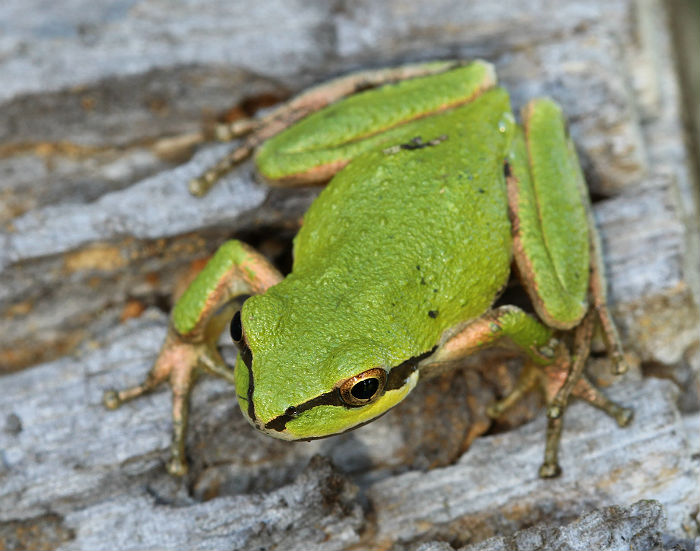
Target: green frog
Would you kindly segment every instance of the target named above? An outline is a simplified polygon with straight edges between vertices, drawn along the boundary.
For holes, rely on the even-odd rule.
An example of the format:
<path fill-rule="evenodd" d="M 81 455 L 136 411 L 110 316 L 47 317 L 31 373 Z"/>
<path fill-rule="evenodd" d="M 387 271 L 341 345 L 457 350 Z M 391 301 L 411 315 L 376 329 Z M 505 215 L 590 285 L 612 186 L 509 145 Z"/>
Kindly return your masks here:
<path fill-rule="evenodd" d="M 105 404 L 112 409 L 169 379 L 173 393 L 173 441 L 168 471 L 176 476 L 186 473 L 185 442 L 189 394 L 197 371 L 203 370 L 234 383 L 242 413 L 256 429 L 277 438 L 296 440 L 331 436 L 372 421 L 405 398 L 422 378 L 488 346 L 501 345 L 519 349 L 526 360 L 519 383 L 511 394 L 488 409 L 495 418 L 537 383 L 545 390 L 548 420 L 545 455 L 539 474 L 546 478 L 560 474 L 557 453 L 563 414 L 571 396 L 579 397 L 606 411 L 624 427 L 633 413 L 605 398 L 583 374 L 594 329 L 599 325 L 614 369 L 621 373 L 626 367 L 617 331 L 607 308 L 601 251 L 580 166 L 559 107 L 547 97 L 533 100 L 523 108 L 521 126 L 515 122 L 506 90 L 497 86 L 493 66 L 480 60 L 469 63 L 447 61 L 419 64 L 350 75 L 309 90 L 260 120 L 235 123 L 232 134 L 249 133 L 242 145 L 189 186 L 195 194 L 203 194 L 222 174 L 253 153 L 258 172 L 270 185 L 293 186 L 330 181 L 309 209 L 294 243 L 293 269 L 285 278 L 259 253 L 235 239 L 224 243 L 175 305 L 165 343 L 145 382 L 132 388 L 105 393 Z M 494 306 L 508 282 L 513 265 L 535 309 L 533 314 L 511 305 Z M 230 334 L 240 350 L 234 370 L 225 365 L 215 343 L 230 320 Z M 231 305 L 242 295 L 249 296 L 232 316 Z"/>

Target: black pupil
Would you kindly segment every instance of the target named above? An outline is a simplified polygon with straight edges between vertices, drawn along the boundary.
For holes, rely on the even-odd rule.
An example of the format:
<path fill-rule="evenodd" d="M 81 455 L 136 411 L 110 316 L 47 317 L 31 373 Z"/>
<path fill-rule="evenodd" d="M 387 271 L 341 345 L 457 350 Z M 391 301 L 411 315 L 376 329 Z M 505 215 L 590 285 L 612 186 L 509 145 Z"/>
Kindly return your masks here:
<path fill-rule="evenodd" d="M 241 341 L 242 337 L 242 330 L 240 310 L 239 312 L 238 310 L 232 319 L 230 326 L 230 334 L 233 341 L 237 343 Z"/>
<path fill-rule="evenodd" d="M 367 400 L 373 397 L 379 386 L 379 380 L 373 377 L 369 377 L 360 381 L 353 386 L 350 393 L 357 399 L 362 400 Z"/>

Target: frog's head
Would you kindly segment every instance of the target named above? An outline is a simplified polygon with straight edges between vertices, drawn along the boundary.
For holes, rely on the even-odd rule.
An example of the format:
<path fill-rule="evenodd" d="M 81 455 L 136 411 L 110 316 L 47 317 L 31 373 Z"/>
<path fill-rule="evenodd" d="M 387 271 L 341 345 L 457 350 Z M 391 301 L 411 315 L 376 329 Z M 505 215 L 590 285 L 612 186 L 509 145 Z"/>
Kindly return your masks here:
<path fill-rule="evenodd" d="M 235 369 L 236 390 L 242 412 L 256 428 L 274 437 L 289 440 L 318 438 L 340 433 L 368 422 L 384 413 L 404 398 L 417 383 L 419 358 L 406 361 L 392 368 L 384 358 L 386 352 L 375 342 L 355 338 L 345 339 L 346 331 L 331 330 L 323 323 L 313 326 L 302 323 L 291 314 L 288 304 L 281 304 L 278 299 L 266 295 L 250 297 L 231 322 L 231 335 L 240 350 Z"/>

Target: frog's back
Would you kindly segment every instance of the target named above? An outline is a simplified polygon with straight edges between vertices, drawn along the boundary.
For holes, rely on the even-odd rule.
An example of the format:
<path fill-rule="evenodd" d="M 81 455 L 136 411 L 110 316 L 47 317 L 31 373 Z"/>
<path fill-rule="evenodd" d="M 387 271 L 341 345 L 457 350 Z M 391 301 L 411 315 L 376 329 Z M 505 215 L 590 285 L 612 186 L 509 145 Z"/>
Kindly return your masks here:
<path fill-rule="evenodd" d="M 446 328 L 484 313 L 509 275 L 511 240 L 503 166 L 512 123 L 507 93 L 496 89 L 460 109 L 409 124 L 401 137 L 355 160 L 338 174 L 307 212 L 304 224 L 295 241 L 295 261 L 292 275 L 277 287 L 280 294 L 313 296 L 315 301 L 329 301 L 320 311 L 329 318 L 326 323 L 341 326 L 360 316 L 357 324 L 375 337 L 393 325 L 391 340 L 397 347 L 397 356 L 419 353 L 433 347 Z M 308 288 L 306 293 L 291 290 L 299 286 Z"/>

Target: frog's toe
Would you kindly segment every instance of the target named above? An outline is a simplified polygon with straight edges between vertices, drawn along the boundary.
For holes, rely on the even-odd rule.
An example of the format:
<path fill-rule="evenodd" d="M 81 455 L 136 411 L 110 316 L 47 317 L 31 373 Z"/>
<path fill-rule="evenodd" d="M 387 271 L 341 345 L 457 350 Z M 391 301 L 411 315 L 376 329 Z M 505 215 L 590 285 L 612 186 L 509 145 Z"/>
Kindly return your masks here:
<path fill-rule="evenodd" d="M 578 382 L 574 390 L 573 395 L 586 401 L 592 405 L 600 409 L 615 420 L 620 427 L 624 427 L 630 424 L 634 417 L 634 413 L 633 409 L 624 407 L 609 399 L 583 375 Z"/>
<path fill-rule="evenodd" d="M 108 409 L 113 410 L 119 407 L 123 402 L 119 399 L 118 392 L 113 389 L 109 389 L 104 392 L 102 399 L 103 405 Z"/>
<path fill-rule="evenodd" d="M 634 415 L 634 411 L 630 408 L 624 408 L 620 407 L 618 413 L 614 415 L 616 421 L 620 427 L 625 427 L 629 425 L 633 419 Z"/>
<path fill-rule="evenodd" d="M 539 470 L 539 474 L 540 478 L 555 478 L 561 475 L 562 470 L 560 466 L 556 462 L 550 463 L 546 462 L 541 465 Z"/>
<path fill-rule="evenodd" d="M 499 418 L 504 412 L 506 408 L 503 400 L 492 403 L 486 409 L 486 413 L 488 417 L 495 420 Z"/>
<path fill-rule="evenodd" d="M 566 410 L 566 405 L 560 405 L 557 403 L 553 403 L 547 406 L 547 417 L 550 419 L 559 419 L 563 415 L 565 408 Z"/>
<path fill-rule="evenodd" d="M 188 466 L 186 462 L 182 458 L 178 457 L 173 457 L 166 463 L 166 469 L 169 474 L 173 476 L 180 477 L 185 476 L 188 471 Z"/>

